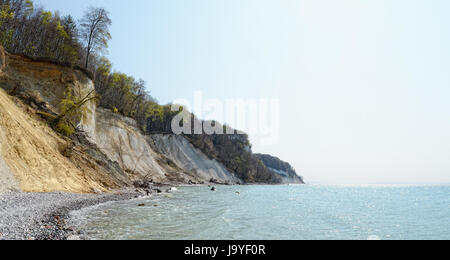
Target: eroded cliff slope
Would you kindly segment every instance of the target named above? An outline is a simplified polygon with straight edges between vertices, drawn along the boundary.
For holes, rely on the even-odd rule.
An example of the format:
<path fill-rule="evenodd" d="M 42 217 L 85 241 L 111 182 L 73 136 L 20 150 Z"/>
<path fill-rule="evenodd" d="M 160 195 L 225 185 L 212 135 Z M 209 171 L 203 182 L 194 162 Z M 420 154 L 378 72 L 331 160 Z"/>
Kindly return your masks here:
<path fill-rule="evenodd" d="M 71 141 L 60 137 L 49 127 L 30 115 L 24 110 L 16 105 L 4 91 L 0 89 L 0 178 L 3 191 L 10 190 L 20 190 L 30 192 L 50 192 L 55 191 L 78 192 L 90 192 L 105 191 L 119 187 L 120 182 L 113 178 L 90 158 L 85 155 L 80 147 L 73 146 L 70 154 L 63 155 L 71 145 Z"/>
<path fill-rule="evenodd" d="M 147 136 L 142 133 L 134 120 L 101 108 L 97 108 L 95 102 L 89 102 L 78 127 L 79 132 L 70 139 L 58 135 L 37 114 L 41 112 L 57 115 L 60 111 L 60 103 L 68 90 L 83 95 L 95 89 L 91 79 L 82 71 L 43 61 L 35 60 L 18 55 L 11 55 L 0 49 L 0 87 L 6 91 L 1 93 L 0 156 L 0 192 L 11 190 L 36 191 L 40 192 L 53 191 L 88 192 L 105 191 L 131 185 L 133 181 L 145 179 L 157 183 L 205 183 L 213 180 L 224 183 L 235 183 L 240 181 L 219 163 L 209 159 L 191 145 L 181 136 L 167 139 Z"/>
<path fill-rule="evenodd" d="M 134 181 L 144 180 L 155 183 L 206 183 L 210 182 L 228 184 L 245 183 L 232 169 L 233 164 L 226 165 L 226 153 L 212 154 L 206 155 L 202 140 L 192 140 L 185 137 L 168 134 L 159 134 L 145 135 L 139 128 L 134 120 L 108 110 L 97 107 L 95 100 L 87 103 L 80 121 L 76 123 L 77 132 L 69 138 L 56 133 L 47 123 L 43 114 L 57 115 L 61 112 L 60 105 L 68 91 L 81 96 L 94 91 L 94 83 L 84 71 L 45 61 L 32 59 L 19 55 L 7 54 L 0 46 L 0 93 L 0 192 L 15 190 L 43 192 L 59 191 L 78 192 L 100 192 L 133 185 Z M 245 145 L 230 143 L 221 146 L 221 142 L 216 142 L 214 146 L 226 148 L 235 147 L 239 150 L 245 150 Z M 272 180 L 271 173 L 258 163 L 261 172 L 266 173 L 267 180 Z M 284 178 L 285 182 L 297 182 L 298 179 L 288 174 L 288 178 Z M 277 180 L 279 174 L 274 174 Z"/>
<path fill-rule="evenodd" d="M 151 135 L 157 151 L 173 161 L 178 167 L 190 173 L 202 182 L 206 182 L 215 181 L 220 183 L 224 183 L 232 184 L 241 183 L 242 181 L 220 163 L 209 158 L 198 149 L 193 146 L 189 141 L 182 136 L 167 134 L 166 135 L 160 134 Z"/>
<path fill-rule="evenodd" d="M 137 127 L 136 123 L 133 119 L 125 117 L 103 108 L 97 108 L 95 133 L 91 140 L 112 160 L 118 162 L 129 178 L 135 180 L 145 178 L 157 183 L 173 182 L 180 183 L 205 183 L 211 180 L 216 180 L 223 183 L 236 183 L 240 181 L 222 165 L 216 161 L 208 159 L 201 151 L 195 148 L 182 136 L 168 135 L 155 135 L 147 136 Z"/>

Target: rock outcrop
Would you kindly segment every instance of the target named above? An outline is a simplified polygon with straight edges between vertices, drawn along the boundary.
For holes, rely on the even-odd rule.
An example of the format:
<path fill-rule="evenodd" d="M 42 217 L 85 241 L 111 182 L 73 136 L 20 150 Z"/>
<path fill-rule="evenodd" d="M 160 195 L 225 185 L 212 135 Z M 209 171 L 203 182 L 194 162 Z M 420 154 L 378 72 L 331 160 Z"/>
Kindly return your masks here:
<path fill-rule="evenodd" d="M 36 60 L 19 55 L 13 55 L 0 50 L 0 60 L 3 55 L 3 60 L 0 66 L 4 75 L 0 80 L 0 87 L 6 90 L 10 94 L 14 96 L 21 95 L 34 99 L 35 103 L 33 106 L 42 103 L 47 103 L 48 108 L 55 111 L 59 111 L 60 103 L 64 97 L 67 90 L 70 89 L 81 94 L 93 90 L 94 86 L 92 81 L 83 71 L 45 61 Z"/>

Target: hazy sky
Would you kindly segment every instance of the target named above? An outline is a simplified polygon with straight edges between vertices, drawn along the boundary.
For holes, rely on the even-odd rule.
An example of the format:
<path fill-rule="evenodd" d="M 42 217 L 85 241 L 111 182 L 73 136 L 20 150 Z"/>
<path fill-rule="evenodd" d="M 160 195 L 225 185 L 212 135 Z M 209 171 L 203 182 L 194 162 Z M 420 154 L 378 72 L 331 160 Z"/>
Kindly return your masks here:
<path fill-rule="evenodd" d="M 179 98 L 192 98 L 196 90 L 203 91 L 206 98 L 278 98 L 281 103 L 281 137 L 279 145 L 269 146 L 254 145 L 254 151 L 273 154 L 291 163 L 307 181 L 356 183 L 383 182 L 450 182 L 450 0 L 308 0 L 99 0 L 38 0 L 47 7 L 79 18 L 89 5 L 102 6 L 110 10 L 113 23 L 112 32 L 113 38 L 108 56 L 113 62 L 116 69 L 145 80 L 152 94 L 163 104 Z"/>

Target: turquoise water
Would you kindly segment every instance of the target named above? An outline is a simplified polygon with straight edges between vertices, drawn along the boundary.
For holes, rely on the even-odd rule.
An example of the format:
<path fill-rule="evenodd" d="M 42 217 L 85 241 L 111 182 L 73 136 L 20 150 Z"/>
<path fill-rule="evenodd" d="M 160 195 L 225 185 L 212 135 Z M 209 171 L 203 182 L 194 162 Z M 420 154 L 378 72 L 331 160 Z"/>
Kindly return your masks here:
<path fill-rule="evenodd" d="M 95 239 L 180 239 L 229 240 L 332 239 L 356 239 L 360 240 L 375 239 L 450 239 L 450 186 L 384 185 L 301 185 L 297 186 L 241 186 L 219 187 L 215 193 L 206 187 L 182 187 L 170 194 L 160 195 L 152 198 L 110 203 L 81 210 L 72 214 L 76 224 L 88 232 L 89 236 Z M 143 202 L 145 207 L 138 207 Z"/>

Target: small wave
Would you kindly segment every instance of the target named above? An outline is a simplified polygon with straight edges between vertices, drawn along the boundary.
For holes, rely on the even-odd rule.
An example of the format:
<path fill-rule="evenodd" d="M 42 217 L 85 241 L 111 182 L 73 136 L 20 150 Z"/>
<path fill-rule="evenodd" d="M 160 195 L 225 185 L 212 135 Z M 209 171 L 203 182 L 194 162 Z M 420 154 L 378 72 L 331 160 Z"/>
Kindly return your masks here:
<path fill-rule="evenodd" d="M 382 239 L 378 236 L 376 235 L 370 235 L 367 240 L 372 241 L 377 241 Z"/>

